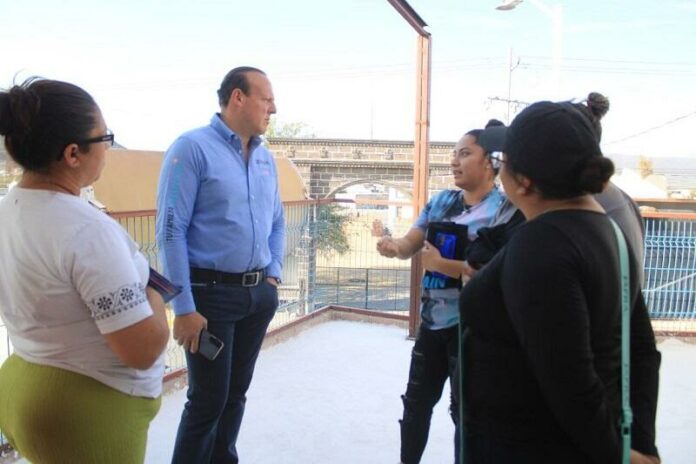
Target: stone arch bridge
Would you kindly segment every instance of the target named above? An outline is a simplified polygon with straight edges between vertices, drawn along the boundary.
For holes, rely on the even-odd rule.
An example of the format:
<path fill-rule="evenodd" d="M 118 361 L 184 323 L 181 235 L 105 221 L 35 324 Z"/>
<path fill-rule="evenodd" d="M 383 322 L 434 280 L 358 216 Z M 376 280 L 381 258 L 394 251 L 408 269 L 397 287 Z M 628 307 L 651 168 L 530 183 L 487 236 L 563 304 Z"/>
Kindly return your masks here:
<path fill-rule="evenodd" d="M 375 183 L 395 188 L 410 195 L 412 188 L 414 143 L 405 141 L 357 140 L 341 139 L 307 139 L 269 138 L 268 143 L 269 147 L 276 155 L 288 157 L 296 166 L 302 177 L 308 193 L 312 198 L 330 198 L 343 189 L 352 185 L 367 183 Z M 449 142 L 430 142 L 429 189 L 431 193 L 453 186 L 449 162 L 454 143 Z"/>

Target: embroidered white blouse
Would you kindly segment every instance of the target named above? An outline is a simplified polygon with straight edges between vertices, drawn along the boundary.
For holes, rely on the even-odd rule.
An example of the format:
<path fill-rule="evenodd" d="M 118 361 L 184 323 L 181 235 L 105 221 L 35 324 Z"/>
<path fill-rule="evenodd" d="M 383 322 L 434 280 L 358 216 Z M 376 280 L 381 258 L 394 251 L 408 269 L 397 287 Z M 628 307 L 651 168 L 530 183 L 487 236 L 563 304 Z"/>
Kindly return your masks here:
<path fill-rule="evenodd" d="M 164 362 L 162 357 L 148 370 L 139 370 L 126 367 L 108 347 L 103 335 L 128 327 L 153 314 L 146 297 L 145 288 L 149 274 L 149 266 L 138 247 L 118 223 L 80 198 L 56 192 L 15 188 L 0 203 L 0 316 L 5 324 L 16 354 L 30 362 L 62 368 L 86 375 L 127 394 L 146 397 L 158 397 L 161 391 Z"/>

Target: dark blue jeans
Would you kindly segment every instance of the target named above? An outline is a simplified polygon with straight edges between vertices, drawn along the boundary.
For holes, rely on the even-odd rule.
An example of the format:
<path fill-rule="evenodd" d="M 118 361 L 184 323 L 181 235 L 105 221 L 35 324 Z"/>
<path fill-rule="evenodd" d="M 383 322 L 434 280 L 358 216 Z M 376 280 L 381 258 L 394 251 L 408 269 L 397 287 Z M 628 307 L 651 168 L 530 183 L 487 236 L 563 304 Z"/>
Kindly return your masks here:
<path fill-rule="evenodd" d="M 186 353 L 189 384 L 186 403 L 178 430 L 172 462 L 176 464 L 236 464 L 239 460 L 236 448 L 236 443 L 245 407 L 246 395 L 265 333 L 278 305 L 277 288 L 263 280 L 257 287 L 248 287 L 221 285 L 197 285 L 192 288 L 197 311 L 207 318 L 209 332 L 221 339 L 225 346 L 215 361 L 210 361 L 197 354 Z"/>
<path fill-rule="evenodd" d="M 458 326 L 439 330 L 430 330 L 420 326 L 412 353 L 407 389 L 402 398 L 404 405 L 404 414 L 400 422 L 401 434 L 401 461 L 405 464 L 419 464 L 427 442 L 433 409 L 441 397 L 444 385 L 448 378 L 452 378 L 457 363 L 458 353 Z M 453 420 L 457 409 L 453 406 Z"/>

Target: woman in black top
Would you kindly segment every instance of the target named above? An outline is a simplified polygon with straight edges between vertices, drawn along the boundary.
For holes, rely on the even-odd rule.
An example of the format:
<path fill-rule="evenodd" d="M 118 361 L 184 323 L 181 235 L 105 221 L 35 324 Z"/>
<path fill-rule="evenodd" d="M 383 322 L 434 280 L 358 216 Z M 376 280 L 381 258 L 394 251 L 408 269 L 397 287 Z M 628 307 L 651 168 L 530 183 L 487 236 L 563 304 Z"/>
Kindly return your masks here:
<path fill-rule="evenodd" d="M 522 111 L 507 130 L 501 177 L 507 195 L 529 221 L 520 226 L 505 248 L 469 281 L 461 293 L 461 321 L 465 331 L 463 341 L 463 384 L 466 462 L 470 464 L 581 463 L 611 464 L 621 462 L 621 437 L 618 429 L 621 416 L 621 328 L 618 244 L 611 224 L 592 194 L 600 192 L 614 171 L 611 161 L 603 157 L 590 122 L 570 103 L 539 102 Z M 659 463 L 654 430 L 660 357 L 638 283 L 637 263 L 631 262 L 631 403 L 633 415 L 631 463 Z"/>

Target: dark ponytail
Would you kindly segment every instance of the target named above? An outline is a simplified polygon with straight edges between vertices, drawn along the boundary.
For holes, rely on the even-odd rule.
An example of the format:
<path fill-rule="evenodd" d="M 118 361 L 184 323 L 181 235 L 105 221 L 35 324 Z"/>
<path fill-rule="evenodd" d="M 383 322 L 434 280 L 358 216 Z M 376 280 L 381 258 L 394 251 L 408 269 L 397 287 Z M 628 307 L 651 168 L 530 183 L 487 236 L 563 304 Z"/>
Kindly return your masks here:
<path fill-rule="evenodd" d="M 69 83 L 32 77 L 4 92 L 0 92 L 0 135 L 5 136 L 5 146 L 10 156 L 27 171 L 46 171 L 54 161 L 59 159 L 65 147 L 71 143 L 88 138 L 89 132 L 95 127 L 98 108 L 92 97 L 82 89 Z"/>

